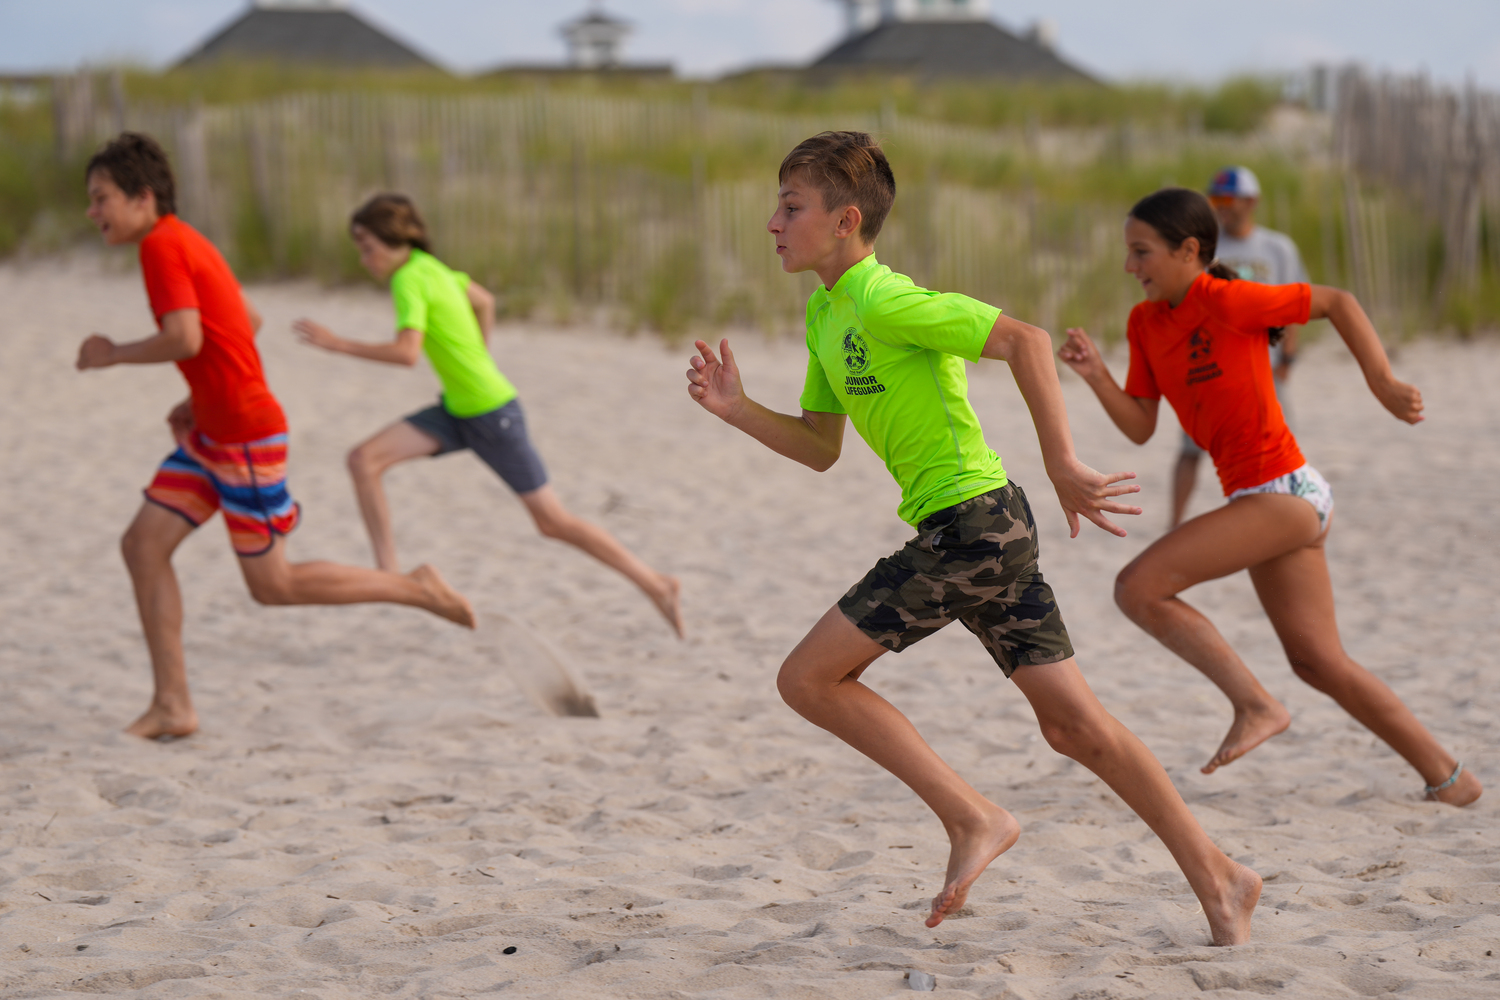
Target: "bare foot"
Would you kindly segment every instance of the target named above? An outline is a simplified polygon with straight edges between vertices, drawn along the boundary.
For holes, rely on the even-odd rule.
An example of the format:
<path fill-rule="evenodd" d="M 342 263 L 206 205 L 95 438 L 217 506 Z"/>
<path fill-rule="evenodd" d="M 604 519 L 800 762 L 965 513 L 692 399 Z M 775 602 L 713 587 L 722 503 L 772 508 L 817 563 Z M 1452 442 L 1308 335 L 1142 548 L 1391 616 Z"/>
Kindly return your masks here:
<path fill-rule="evenodd" d="M 196 732 L 199 727 L 198 718 L 190 703 L 184 708 L 173 708 L 154 702 L 146 712 L 123 731 L 129 734 L 152 740 L 168 737 L 184 737 Z"/>
<path fill-rule="evenodd" d="M 424 563 L 407 575 L 419 584 L 431 600 L 427 609 L 446 619 L 471 629 L 476 628 L 476 619 L 470 602 L 447 583 L 436 568 Z"/>
<path fill-rule="evenodd" d="M 1201 769 L 1201 773 L 1210 774 L 1219 768 L 1234 761 L 1270 738 L 1286 730 L 1290 722 L 1289 712 L 1280 703 L 1273 701 L 1264 707 L 1242 711 L 1236 710 L 1234 722 L 1215 756 Z"/>
<path fill-rule="evenodd" d="M 1482 784 L 1472 772 L 1465 768 L 1460 774 L 1457 781 L 1452 785 L 1438 792 L 1428 794 L 1426 799 L 1460 807 L 1467 806 L 1479 798 L 1484 790 Z"/>
<path fill-rule="evenodd" d="M 964 906 L 969 889 L 992 861 L 1015 844 L 1021 830 L 1015 818 L 1002 808 L 986 803 L 992 811 L 981 827 L 952 834 L 950 856 L 944 889 L 932 900 L 930 916 L 925 923 L 928 928 L 934 927 Z"/>
<path fill-rule="evenodd" d="M 1251 920 L 1262 890 L 1262 878 L 1252 870 L 1231 860 L 1232 869 L 1230 876 L 1217 898 L 1209 900 L 1200 899 L 1210 927 L 1212 943 L 1217 946 L 1226 946 L 1246 943 L 1250 940 Z"/>
<path fill-rule="evenodd" d="M 680 594 L 681 586 L 679 579 L 663 574 L 658 574 L 663 582 L 663 589 L 649 596 L 674 630 L 679 639 L 684 638 L 684 627 L 681 612 Z"/>

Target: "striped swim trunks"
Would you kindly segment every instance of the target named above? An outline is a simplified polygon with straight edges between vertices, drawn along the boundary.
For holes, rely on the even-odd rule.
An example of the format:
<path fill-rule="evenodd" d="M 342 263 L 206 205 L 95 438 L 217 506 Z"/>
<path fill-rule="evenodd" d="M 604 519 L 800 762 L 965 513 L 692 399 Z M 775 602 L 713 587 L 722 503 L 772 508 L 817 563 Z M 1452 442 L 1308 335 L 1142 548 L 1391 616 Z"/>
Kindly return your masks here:
<path fill-rule="evenodd" d="M 298 525 L 301 507 L 292 499 L 286 485 L 287 435 L 281 434 L 242 444 L 218 444 L 195 431 L 163 462 L 145 493 L 147 499 L 176 513 L 198 528 L 222 507 L 233 548 L 238 556 L 255 556 L 270 551 L 276 535 L 287 535 Z"/>

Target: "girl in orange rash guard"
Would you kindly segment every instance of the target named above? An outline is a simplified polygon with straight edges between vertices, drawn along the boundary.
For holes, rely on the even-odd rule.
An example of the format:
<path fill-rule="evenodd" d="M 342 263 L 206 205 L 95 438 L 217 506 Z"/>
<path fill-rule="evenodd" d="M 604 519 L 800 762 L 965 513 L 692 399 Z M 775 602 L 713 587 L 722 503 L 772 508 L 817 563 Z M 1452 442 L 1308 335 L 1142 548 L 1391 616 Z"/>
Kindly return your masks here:
<path fill-rule="evenodd" d="M 1232 701 L 1235 720 L 1217 753 L 1201 771 L 1209 774 L 1287 728 L 1290 713 L 1266 691 L 1207 618 L 1176 596 L 1195 584 L 1247 569 L 1296 675 L 1329 696 L 1405 758 L 1425 778 L 1427 798 L 1462 806 L 1480 797 L 1482 783 L 1445 750 L 1387 686 L 1345 653 L 1338 634 L 1324 546 L 1333 505 L 1329 485 L 1305 460 L 1287 427 L 1274 392 L 1265 339 L 1284 327 L 1327 317 L 1357 360 L 1374 395 L 1398 419 L 1417 424 L 1424 406 L 1418 389 L 1395 378 L 1377 333 L 1355 298 L 1341 289 L 1304 284 L 1271 286 L 1240 280 L 1214 261 L 1219 227 L 1207 199 L 1192 190 L 1168 187 L 1137 202 L 1126 221 L 1127 269 L 1141 283 L 1146 296 L 1129 317 L 1130 368 L 1124 389 L 1115 382 L 1085 330 L 1071 329 L 1059 356 L 1091 386 L 1115 424 L 1138 445 L 1147 441 L 1155 430 L 1160 399 L 1165 395 L 1188 434 L 1214 458 L 1229 504 L 1184 523 L 1153 544 L 1119 573 L 1115 592 L 1118 605 L 1133 621 L 1212 680 Z"/>

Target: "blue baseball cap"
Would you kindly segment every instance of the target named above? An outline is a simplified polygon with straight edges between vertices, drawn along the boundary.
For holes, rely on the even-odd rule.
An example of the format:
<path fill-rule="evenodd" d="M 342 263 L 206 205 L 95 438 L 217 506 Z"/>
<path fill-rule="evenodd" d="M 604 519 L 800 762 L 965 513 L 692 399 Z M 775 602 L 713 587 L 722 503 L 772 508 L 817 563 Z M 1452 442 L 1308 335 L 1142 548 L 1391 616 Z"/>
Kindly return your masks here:
<path fill-rule="evenodd" d="M 1257 177 L 1250 169 L 1242 166 L 1230 166 L 1222 169 L 1215 174 L 1209 185 L 1208 192 L 1209 196 L 1224 196 L 1242 198 L 1259 198 L 1261 191 Z"/>

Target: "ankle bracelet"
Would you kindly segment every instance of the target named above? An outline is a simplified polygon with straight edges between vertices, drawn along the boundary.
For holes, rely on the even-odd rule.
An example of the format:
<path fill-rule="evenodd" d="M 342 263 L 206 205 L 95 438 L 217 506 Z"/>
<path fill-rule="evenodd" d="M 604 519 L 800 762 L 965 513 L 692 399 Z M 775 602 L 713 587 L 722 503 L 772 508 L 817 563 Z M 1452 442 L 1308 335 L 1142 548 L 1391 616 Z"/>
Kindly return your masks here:
<path fill-rule="evenodd" d="M 1424 786 L 1424 790 L 1427 795 L 1433 795 L 1455 784 L 1463 770 L 1463 762 L 1459 761 L 1452 773 L 1447 779 L 1440 784 L 1436 785 L 1428 785 Z"/>

